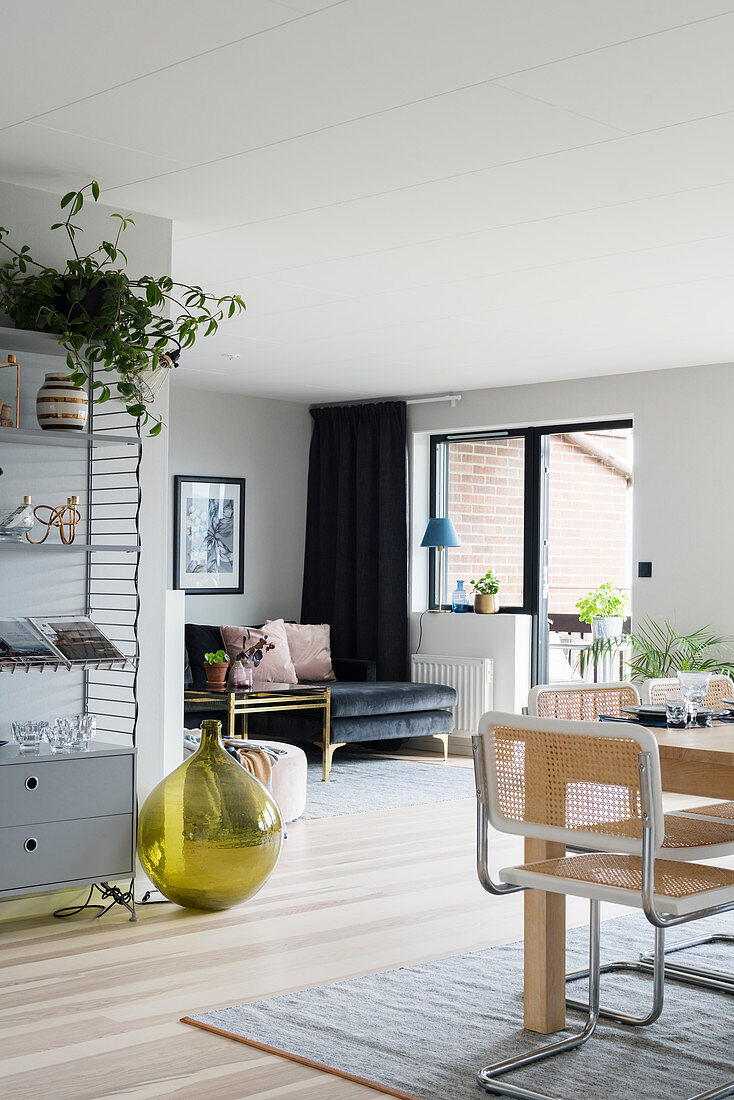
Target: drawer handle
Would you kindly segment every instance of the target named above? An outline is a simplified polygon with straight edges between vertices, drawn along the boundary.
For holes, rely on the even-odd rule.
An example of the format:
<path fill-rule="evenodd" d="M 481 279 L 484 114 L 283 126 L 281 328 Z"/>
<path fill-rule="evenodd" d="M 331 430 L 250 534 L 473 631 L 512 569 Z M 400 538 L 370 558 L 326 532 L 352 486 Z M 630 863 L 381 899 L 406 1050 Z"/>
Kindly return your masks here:
<path fill-rule="evenodd" d="M 24 848 L 26 852 L 31 853 L 35 851 L 38 847 L 38 843 L 37 838 L 31 837 L 26 840 L 24 844 Z"/>
<path fill-rule="evenodd" d="M 26 778 L 25 783 L 25 787 L 28 791 L 32 791 L 37 789 L 39 784 L 38 776 L 31 775 Z"/>

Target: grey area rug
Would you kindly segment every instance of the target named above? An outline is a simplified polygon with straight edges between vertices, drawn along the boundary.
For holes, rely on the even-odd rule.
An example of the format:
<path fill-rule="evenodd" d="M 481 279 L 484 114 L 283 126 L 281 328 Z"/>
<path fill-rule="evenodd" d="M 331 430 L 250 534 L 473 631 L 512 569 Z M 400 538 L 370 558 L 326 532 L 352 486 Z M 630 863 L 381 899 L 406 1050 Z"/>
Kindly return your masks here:
<path fill-rule="evenodd" d="M 475 1083 L 475 1073 L 482 1065 L 525 1052 L 546 1040 L 522 1030 L 522 944 L 512 944 L 206 1013 L 185 1019 L 376 1084 L 384 1090 L 425 1100 L 472 1100 L 485 1095 Z M 666 984 L 666 1005 L 660 1020 L 649 1028 L 631 1029 L 603 1021 L 585 1046 L 510 1075 L 507 1079 L 568 1100 L 587 1097 L 597 1100 L 682 1100 L 734 1078 L 734 998 L 671 982 Z M 602 960 L 632 958 L 652 945 L 652 927 L 636 912 L 602 924 Z M 602 1001 L 640 1014 L 649 1008 L 650 982 L 640 975 L 602 975 Z M 734 972 L 734 951 L 716 945 L 692 950 L 684 957 L 700 964 Z M 707 931 L 732 931 L 731 914 L 675 929 L 669 936 L 670 944 Z M 587 931 L 582 928 L 568 932 L 568 968 L 579 968 L 587 962 Z M 569 1013 L 569 1026 L 582 1019 L 579 1014 Z M 585 986 L 581 981 L 572 987 L 580 994 Z"/>
<path fill-rule="evenodd" d="M 302 818 L 313 819 L 475 797 L 473 770 L 452 765 L 415 763 L 398 759 L 387 759 L 367 754 L 347 753 L 340 750 L 335 754 L 329 783 L 322 783 L 321 758 L 309 752 L 307 805 Z"/>

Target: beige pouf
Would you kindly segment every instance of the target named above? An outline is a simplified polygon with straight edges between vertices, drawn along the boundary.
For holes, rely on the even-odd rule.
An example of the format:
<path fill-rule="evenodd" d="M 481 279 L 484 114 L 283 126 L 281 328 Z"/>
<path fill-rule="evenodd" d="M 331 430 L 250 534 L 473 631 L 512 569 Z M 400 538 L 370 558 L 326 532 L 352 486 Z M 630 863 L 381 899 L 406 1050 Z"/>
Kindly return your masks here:
<path fill-rule="evenodd" d="M 253 743 L 278 751 L 278 762 L 272 767 L 271 791 L 279 806 L 283 819 L 287 822 L 292 822 L 302 815 L 305 808 L 307 795 L 307 758 L 305 752 L 297 746 L 280 742 L 271 742 L 257 738 Z"/>

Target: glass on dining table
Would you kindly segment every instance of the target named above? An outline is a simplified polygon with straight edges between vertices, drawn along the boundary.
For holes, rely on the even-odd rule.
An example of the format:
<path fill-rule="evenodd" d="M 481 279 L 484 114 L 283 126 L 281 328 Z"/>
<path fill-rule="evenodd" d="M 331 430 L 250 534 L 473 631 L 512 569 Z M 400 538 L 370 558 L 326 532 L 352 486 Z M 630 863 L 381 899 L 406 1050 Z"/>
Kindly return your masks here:
<path fill-rule="evenodd" d="M 689 725 L 695 725 L 698 709 L 705 699 L 711 676 L 711 672 L 691 671 L 681 671 L 676 672 L 683 699 L 686 704 L 687 721 Z"/>
<path fill-rule="evenodd" d="M 668 728 L 681 729 L 686 727 L 688 719 L 686 702 L 682 698 L 678 698 L 674 696 L 667 696 L 665 700 L 666 716 L 666 724 Z"/>

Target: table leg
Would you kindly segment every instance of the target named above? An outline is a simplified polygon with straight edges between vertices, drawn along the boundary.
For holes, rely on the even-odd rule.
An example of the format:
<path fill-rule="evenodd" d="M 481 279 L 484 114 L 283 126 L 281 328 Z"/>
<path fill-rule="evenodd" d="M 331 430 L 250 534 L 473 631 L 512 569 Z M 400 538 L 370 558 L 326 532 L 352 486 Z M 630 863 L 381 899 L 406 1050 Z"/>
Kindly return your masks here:
<path fill-rule="evenodd" d="M 228 696 L 228 711 L 227 736 L 231 738 L 236 735 L 236 717 L 235 702 L 236 702 L 234 693 L 230 693 Z"/>
<path fill-rule="evenodd" d="M 530 1031 L 547 1034 L 564 1028 L 566 1019 L 565 954 L 565 896 L 536 890 L 527 890 L 524 896 L 524 1027 Z M 535 862 L 563 857 L 566 848 L 561 844 L 527 838 L 525 842 L 525 862 Z"/>

